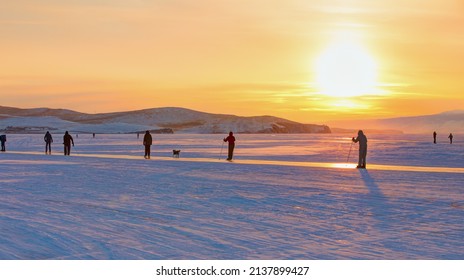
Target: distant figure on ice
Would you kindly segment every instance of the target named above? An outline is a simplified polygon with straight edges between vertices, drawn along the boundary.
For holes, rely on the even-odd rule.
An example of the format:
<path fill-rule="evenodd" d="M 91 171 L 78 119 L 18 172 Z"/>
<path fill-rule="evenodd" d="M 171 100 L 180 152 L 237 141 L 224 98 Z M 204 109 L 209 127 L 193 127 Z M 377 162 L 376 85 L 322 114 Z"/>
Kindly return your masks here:
<path fill-rule="evenodd" d="M 361 168 L 365 169 L 366 167 L 367 146 L 367 138 L 364 134 L 362 130 L 360 130 L 359 129 L 357 138 L 352 137 L 352 141 L 356 143 L 359 142 L 359 157 L 358 164 L 357 168 Z"/>
<path fill-rule="evenodd" d="M 95 138 L 95 133 L 93 133 L 93 138 Z"/>
<path fill-rule="evenodd" d="M 6 150 L 5 144 L 6 140 L 6 135 L 0 135 L 1 149 L 2 152 L 5 152 Z"/>
<path fill-rule="evenodd" d="M 46 144 L 45 149 L 45 154 L 51 154 L 51 143 L 53 143 L 53 139 L 52 136 L 49 131 L 47 131 L 44 137 L 44 140 Z"/>
<path fill-rule="evenodd" d="M 149 131 L 147 130 L 144 136 L 143 143 L 143 144 L 145 147 L 145 154 L 144 158 L 146 159 L 150 159 L 151 149 L 152 141 L 152 137 Z"/>
<path fill-rule="evenodd" d="M 453 140 L 453 135 L 451 132 L 450 135 L 448 137 L 450 140 L 450 144 L 452 144 Z"/>
<path fill-rule="evenodd" d="M 437 134 L 435 130 L 433 133 L 434 144 L 436 144 L 436 140 Z"/>
<path fill-rule="evenodd" d="M 71 143 L 74 148 L 74 142 L 72 136 L 66 131 L 64 136 L 63 137 L 64 150 L 64 154 L 65 156 L 68 155 L 68 156 L 70 155 L 71 147 Z"/>
<path fill-rule="evenodd" d="M 228 142 L 228 155 L 227 160 L 230 161 L 232 160 L 233 156 L 233 154 L 235 146 L 235 142 L 236 140 L 234 136 L 233 137 L 233 132 L 229 132 L 229 136 L 223 139 L 224 142 Z"/>

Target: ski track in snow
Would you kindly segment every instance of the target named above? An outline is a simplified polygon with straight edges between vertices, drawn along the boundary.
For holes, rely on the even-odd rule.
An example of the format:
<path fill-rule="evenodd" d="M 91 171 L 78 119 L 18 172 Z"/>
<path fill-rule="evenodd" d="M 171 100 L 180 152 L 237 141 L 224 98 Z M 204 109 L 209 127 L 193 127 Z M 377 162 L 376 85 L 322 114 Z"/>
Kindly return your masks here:
<path fill-rule="evenodd" d="M 2 194 L 0 198 L 0 259 L 464 259 L 464 209 L 463 172 L 451 172 L 464 167 L 464 143 L 457 141 L 454 145 L 431 144 L 420 136 L 369 136 L 368 163 L 382 165 L 450 168 L 450 172 L 417 172 L 401 170 L 354 169 L 254 164 L 236 164 L 248 160 L 267 161 L 338 163 L 345 164 L 350 146 L 349 136 L 331 135 L 237 135 L 236 163 L 219 162 L 222 135 L 154 135 L 152 160 L 143 160 L 141 140 L 132 135 L 99 135 L 94 139 L 87 135 L 79 135 L 70 157 L 62 156 L 60 136 L 56 134 L 52 157 L 40 154 L 44 147 L 40 135 L 8 135 L 7 152 L 0 154 L 0 187 Z M 180 160 L 168 160 L 172 149 L 182 149 Z M 351 164 L 357 160 L 357 148 L 354 144 L 350 159 Z M 198 157 L 218 160 L 195 161 Z M 104 158 L 118 155 L 123 158 Z"/>

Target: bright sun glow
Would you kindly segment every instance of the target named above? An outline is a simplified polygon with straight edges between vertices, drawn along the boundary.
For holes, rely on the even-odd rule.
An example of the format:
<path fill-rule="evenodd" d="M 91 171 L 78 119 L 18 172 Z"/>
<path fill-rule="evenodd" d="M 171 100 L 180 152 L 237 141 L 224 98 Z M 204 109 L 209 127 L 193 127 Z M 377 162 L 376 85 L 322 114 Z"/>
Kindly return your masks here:
<path fill-rule="evenodd" d="M 334 97 L 351 97 L 374 93 L 375 92 L 377 73 L 376 64 L 367 51 L 360 45 L 350 42 L 337 42 L 332 45 L 320 55 L 316 62 L 316 84 L 320 93 Z"/>

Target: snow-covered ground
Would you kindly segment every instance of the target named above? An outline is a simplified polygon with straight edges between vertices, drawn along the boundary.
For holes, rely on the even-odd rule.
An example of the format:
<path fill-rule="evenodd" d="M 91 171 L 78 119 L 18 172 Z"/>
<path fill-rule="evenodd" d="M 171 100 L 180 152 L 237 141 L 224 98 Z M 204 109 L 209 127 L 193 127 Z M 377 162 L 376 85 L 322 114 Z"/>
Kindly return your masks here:
<path fill-rule="evenodd" d="M 95 139 L 90 135 L 79 134 L 69 157 L 62 156 L 62 135 L 54 135 L 53 155 L 44 155 L 43 135 L 7 135 L 7 153 L 0 153 L 0 259 L 464 259 L 464 136 L 456 135 L 452 146 L 443 138 L 435 146 L 428 135 L 369 135 L 368 170 L 359 170 L 352 168 L 357 159 L 357 144 L 351 146 L 350 135 L 238 135 L 234 163 L 225 162 L 226 144 L 221 152 L 223 135 L 153 135 L 152 160 L 143 159 L 142 135 L 97 135 Z M 182 149 L 179 159 L 172 159 L 172 149 Z"/>

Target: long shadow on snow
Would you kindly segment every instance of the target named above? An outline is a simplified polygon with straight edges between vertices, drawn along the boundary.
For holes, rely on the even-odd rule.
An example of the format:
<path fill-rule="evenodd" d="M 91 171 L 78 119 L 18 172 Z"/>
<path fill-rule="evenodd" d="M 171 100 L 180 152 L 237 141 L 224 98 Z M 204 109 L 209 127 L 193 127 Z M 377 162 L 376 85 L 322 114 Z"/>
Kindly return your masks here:
<path fill-rule="evenodd" d="M 365 203 L 366 207 L 366 211 L 370 211 L 373 219 L 373 228 L 379 232 L 373 234 L 377 235 L 378 234 L 381 239 L 376 241 L 379 245 L 382 244 L 379 252 L 384 252 L 382 258 L 403 258 L 404 254 L 401 252 L 405 246 L 404 241 L 398 238 L 397 232 L 401 226 L 396 215 L 394 206 L 383 193 L 381 189 L 371 176 L 367 170 L 359 170 L 362 179 L 369 192 Z"/>
<path fill-rule="evenodd" d="M 367 205 L 373 217 L 379 224 L 379 226 L 383 227 L 387 227 L 392 217 L 392 206 L 388 203 L 388 199 L 383 193 L 378 185 L 373 178 L 372 178 L 367 170 L 359 170 L 362 179 L 369 192 L 368 197 Z"/>

